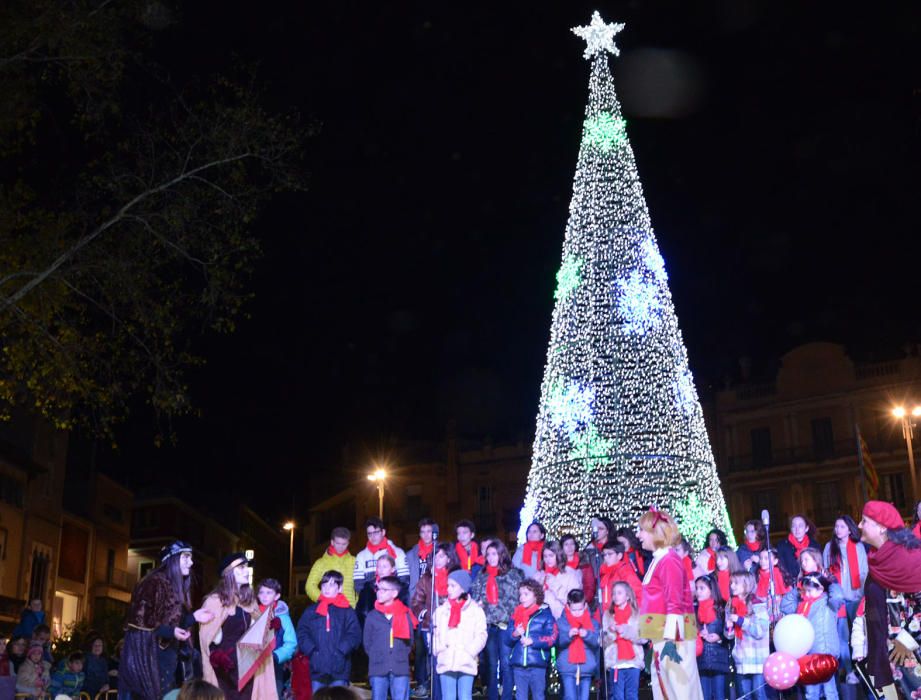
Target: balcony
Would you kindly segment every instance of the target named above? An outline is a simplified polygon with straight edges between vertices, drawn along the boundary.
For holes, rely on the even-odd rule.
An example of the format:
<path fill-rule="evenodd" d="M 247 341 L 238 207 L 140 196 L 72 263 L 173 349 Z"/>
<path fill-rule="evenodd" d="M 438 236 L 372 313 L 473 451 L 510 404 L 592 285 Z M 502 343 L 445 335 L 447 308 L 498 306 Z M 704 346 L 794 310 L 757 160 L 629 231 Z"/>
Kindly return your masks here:
<path fill-rule="evenodd" d="M 730 456 L 726 462 L 729 472 L 767 469 L 801 463 L 817 464 L 825 461 L 852 458 L 856 461 L 857 455 L 856 439 L 852 438 L 839 440 L 829 445 L 817 446 L 813 444 L 789 448 L 773 448 L 770 455 L 749 455 Z M 905 449 L 905 444 L 899 437 L 889 439 L 867 441 L 871 456 L 876 453 L 889 453 Z"/>
<path fill-rule="evenodd" d="M 107 571 L 96 572 L 96 579 L 95 583 L 98 585 L 107 585 L 125 591 L 132 591 L 138 579 L 135 573 L 117 569 L 111 569 Z"/>

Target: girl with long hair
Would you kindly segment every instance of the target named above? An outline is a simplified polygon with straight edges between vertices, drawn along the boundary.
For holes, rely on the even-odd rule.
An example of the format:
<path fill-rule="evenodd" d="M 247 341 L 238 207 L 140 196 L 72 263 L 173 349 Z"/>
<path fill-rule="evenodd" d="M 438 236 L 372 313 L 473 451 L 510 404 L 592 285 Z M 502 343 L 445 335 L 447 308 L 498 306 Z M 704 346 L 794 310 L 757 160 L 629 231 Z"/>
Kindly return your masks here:
<path fill-rule="evenodd" d="M 770 635 L 768 615 L 764 603 L 758 600 L 754 594 L 756 584 L 754 575 L 748 572 L 740 572 L 732 575 L 730 580 L 731 596 L 725 612 L 726 637 L 735 640 L 732 655 L 735 661 L 736 677 L 736 694 L 741 695 L 750 695 L 758 700 L 766 700 L 767 696 L 763 674 L 764 664 L 770 653 Z"/>
<path fill-rule="evenodd" d="M 604 656 L 609 696 L 613 700 L 637 700 L 638 696 L 640 673 L 645 664 L 643 651 L 639 634 L 639 609 L 633 589 L 627 583 L 620 581 L 613 585 L 611 605 L 604 611 L 603 619 L 604 643 Z"/>
<path fill-rule="evenodd" d="M 278 700 L 272 657 L 263 658 L 257 666 L 252 678 L 244 685 L 242 690 L 238 689 L 240 665 L 237 653 L 237 643 L 260 614 L 252 588 L 248 583 L 248 561 L 243 553 L 235 553 L 225 557 L 219 568 L 220 577 L 213 591 L 204 599 L 203 608 L 213 613 L 213 619 L 200 627 L 200 642 L 204 680 L 220 687 L 228 700 Z M 272 614 L 270 608 L 263 614 Z"/>
<path fill-rule="evenodd" d="M 789 575 L 795 577 L 799 569 L 798 560 L 803 550 L 810 547 L 821 550 L 821 545 L 817 538 L 817 530 L 815 524 L 803 514 L 794 514 L 790 520 L 790 530 L 788 536 L 777 544 L 778 555 L 781 565 Z"/>
<path fill-rule="evenodd" d="M 470 597 L 483 608 L 487 623 L 487 643 L 486 647 L 487 665 L 487 700 L 498 700 L 500 682 L 502 700 L 512 700 L 513 679 L 502 637 L 504 627 L 518 604 L 519 585 L 523 579 L 522 572 L 513 566 L 508 550 L 499 539 L 490 541 L 485 553 L 485 565 L 478 573 L 470 589 Z"/>
<path fill-rule="evenodd" d="M 727 681 L 730 670 L 730 655 L 728 642 L 723 635 L 725 602 L 720 595 L 719 590 L 711 576 L 700 576 L 695 581 L 695 594 L 697 602 L 696 612 L 700 642 L 698 649 L 697 662 L 704 700 L 726 700 Z"/>
<path fill-rule="evenodd" d="M 563 551 L 557 542 L 545 543 L 542 554 L 543 566 L 535 579 L 544 586 L 544 599 L 555 619 L 559 618 L 562 614 L 568 599 L 569 592 L 576 589 L 581 589 L 581 576 L 566 566 Z"/>
<path fill-rule="evenodd" d="M 730 546 L 721 546 L 716 553 L 716 567 L 711 575 L 718 587 L 722 598 L 727 601 L 730 596 L 730 576 L 735 573 L 745 571 L 735 551 Z"/>
<path fill-rule="evenodd" d="M 517 548 L 512 558 L 513 566 L 521 570 L 525 578 L 535 578 L 542 567 L 542 554 L 546 537 L 546 528 L 540 523 L 535 521 L 530 524 L 526 531 L 526 542 Z"/>
<path fill-rule="evenodd" d="M 758 571 L 760 560 L 760 553 L 766 548 L 766 533 L 764 525 L 762 521 L 758 519 L 751 519 L 746 522 L 743 531 L 743 541 L 737 549 L 737 554 L 740 561 L 745 570 L 755 573 Z"/>
<path fill-rule="evenodd" d="M 707 533 L 703 547 L 698 555 L 697 564 L 699 568 L 709 574 L 716 570 L 716 553 L 720 548 L 728 545 L 728 541 L 725 533 L 719 529 L 713 529 Z"/>
<path fill-rule="evenodd" d="M 853 624 L 860 601 L 864 594 L 864 584 L 869 571 L 866 551 L 860 539 L 859 528 L 850 516 L 843 514 L 836 519 L 834 526 L 834 537 L 825 546 L 823 553 L 823 561 L 828 574 L 840 584 L 844 596 L 845 616 L 837 619 L 838 633 L 841 641 L 839 658 L 846 673 L 846 681 L 851 684 L 856 684 L 858 680 L 854 671 L 849 648 L 850 629 Z"/>

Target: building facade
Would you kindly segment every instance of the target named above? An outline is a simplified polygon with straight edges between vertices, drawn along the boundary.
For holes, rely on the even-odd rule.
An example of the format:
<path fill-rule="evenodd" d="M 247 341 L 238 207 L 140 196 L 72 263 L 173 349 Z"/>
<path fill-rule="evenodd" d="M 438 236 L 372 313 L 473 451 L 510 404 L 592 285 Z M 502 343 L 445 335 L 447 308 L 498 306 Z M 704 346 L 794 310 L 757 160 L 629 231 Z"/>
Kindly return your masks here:
<path fill-rule="evenodd" d="M 819 526 L 823 540 L 829 537 L 837 514 L 848 514 L 858 520 L 865 499 L 864 483 L 858 463 L 857 428 L 864 438 L 879 478 L 879 498 L 892 502 L 908 517 L 917 496 L 913 493 L 906 446 L 899 421 L 892 416 L 894 406 L 921 404 L 921 358 L 914 354 L 886 362 L 853 362 L 843 346 L 830 343 L 811 343 L 797 347 L 783 356 L 775 380 L 765 384 L 743 383 L 717 393 L 713 407 L 711 437 L 734 530 L 739 538 L 744 522 L 766 510 L 770 513 L 772 538 L 786 536 L 791 515 L 803 513 Z"/>

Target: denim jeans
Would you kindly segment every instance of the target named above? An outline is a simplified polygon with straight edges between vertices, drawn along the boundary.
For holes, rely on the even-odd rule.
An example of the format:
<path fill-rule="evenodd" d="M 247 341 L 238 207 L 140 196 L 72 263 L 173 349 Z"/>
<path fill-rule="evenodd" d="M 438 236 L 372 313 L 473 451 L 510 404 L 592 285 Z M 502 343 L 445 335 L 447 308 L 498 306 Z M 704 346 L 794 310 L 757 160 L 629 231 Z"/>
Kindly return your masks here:
<path fill-rule="evenodd" d="M 486 649 L 487 659 L 487 700 L 499 700 L 499 685 L 502 684 L 501 700 L 512 700 L 513 676 L 508 662 L 509 650 L 502 642 L 502 635 L 503 631 L 494 625 L 489 625 Z"/>
<path fill-rule="evenodd" d="M 575 673 L 559 673 L 563 691 L 563 700 L 588 700 L 592 678 L 592 674 L 581 672 L 578 685 L 577 687 Z"/>
<path fill-rule="evenodd" d="M 736 696 L 739 697 L 751 693 L 745 700 L 767 700 L 766 685 L 764 679 L 763 674 L 742 674 L 736 673 Z"/>
<path fill-rule="evenodd" d="M 824 691 L 825 700 L 839 700 L 836 678 L 833 676 L 830 680 L 824 683 L 803 686 L 805 696 L 806 700 L 818 700 Z"/>
<path fill-rule="evenodd" d="M 474 679 L 473 675 L 456 672 L 448 672 L 439 675 L 439 681 L 443 700 L 471 700 Z"/>
<path fill-rule="evenodd" d="M 328 682 L 321 680 L 317 680 L 311 679 L 311 684 L 312 692 L 314 693 L 318 690 L 325 687 L 349 687 L 349 682 L 345 680 L 332 680 Z"/>
<path fill-rule="evenodd" d="M 533 700 L 545 700 L 545 693 L 547 669 L 543 667 L 519 667 L 517 666 L 513 668 L 513 675 L 516 692 L 516 700 L 528 700 L 529 689 Z"/>
<path fill-rule="evenodd" d="M 710 671 L 699 671 L 700 681 L 703 693 L 703 700 L 727 700 L 727 674 Z"/>
<path fill-rule="evenodd" d="M 385 676 L 370 676 L 369 681 L 371 686 L 372 696 L 372 700 L 387 700 L 389 690 L 391 700 L 408 700 L 410 683 L 410 676 L 397 676 L 392 673 Z"/>
<path fill-rule="evenodd" d="M 608 693 L 611 700 L 637 700 L 639 688 L 640 668 L 621 668 L 607 670 Z"/>
<path fill-rule="evenodd" d="M 853 673 L 853 663 L 851 657 L 850 633 L 859 603 L 859 601 L 846 601 L 845 606 L 846 616 L 837 619 L 839 640 L 839 655 L 840 665 L 847 674 Z"/>

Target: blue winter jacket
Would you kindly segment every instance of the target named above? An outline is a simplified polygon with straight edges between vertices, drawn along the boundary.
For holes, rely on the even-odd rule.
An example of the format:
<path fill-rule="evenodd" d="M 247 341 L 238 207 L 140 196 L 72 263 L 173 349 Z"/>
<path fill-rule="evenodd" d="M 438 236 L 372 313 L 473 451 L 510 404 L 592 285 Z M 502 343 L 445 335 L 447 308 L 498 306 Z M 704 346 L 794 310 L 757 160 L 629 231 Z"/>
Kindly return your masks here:
<path fill-rule="evenodd" d="M 585 648 L 586 661 L 581 664 L 574 664 L 569 661 L 569 648 L 574 639 L 570 635 L 571 627 L 564 612 L 557 621 L 559 634 L 558 639 L 557 669 L 560 674 L 575 674 L 578 667 L 583 678 L 593 674 L 597 666 L 599 639 L 598 623 L 592 618 L 592 631 L 587 633 L 583 640 Z"/>
<path fill-rule="evenodd" d="M 807 617 L 813 628 L 815 635 L 812 647 L 808 653 L 813 654 L 830 654 L 837 657 L 840 651 L 840 645 L 837 627 L 837 611 L 840 605 L 830 601 L 827 595 L 823 593 L 812 604 L 808 612 Z M 800 601 L 795 588 L 784 595 L 781 604 L 781 609 L 784 614 L 795 613 Z"/>
<path fill-rule="evenodd" d="M 702 626 L 700 632 L 714 633 L 720 636 L 720 641 L 716 642 L 703 641 L 703 651 L 697 658 L 698 670 L 726 674 L 730 673 L 730 651 L 729 642 L 723 635 L 725 618 L 723 609 L 715 609 L 716 617 L 714 621 Z"/>
<path fill-rule="evenodd" d="M 31 638 L 35 627 L 45 622 L 45 612 L 41 611 L 35 612 L 29 608 L 25 608 L 21 615 L 20 621 L 13 631 L 12 638 L 21 636 L 28 640 Z"/>
<path fill-rule="evenodd" d="M 329 607 L 330 629 L 326 630 L 326 617 L 316 614 L 317 604 L 313 604 L 306 609 L 298 623 L 296 632 L 298 649 L 309 658 L 312 677 L 317 680 L 322 676 L 329 676 L 334 680 L 349 680 L 351 669 L 350 655 L 361 644 L 362 634 L 355 611 L 351 608 Z"/>
<path fill-rule="evenodd" d="M 525 629 L 525 636 L 530 637 L 533 643 L 526 647 L 521 644 L 520 638 L 512 636 L 515 626 L 513 619 L 510 615 L 507 628 L 503 631 L 503 643 L 510 648 L 509 657 L 509 664 L 513 667 L 533 667 L 546 668 L 550 663 L 550 651 L 558 639 L 558 630 L 556 622 L 548 606 L 543 605 L 530 618 Z"/>
<path fill-rule="evenodd" d="M 275 647 L 274 654 L 277 665 L 281 665 L 292 659 L 297 649 L 297 639 L 295 629 L 290 616 L 290 612 L 288 607 L 284 601 L 279 600 L 276 605 L 275 610 L 275 617 L 280 620 L 281 628 L 275 632 Z"/>

